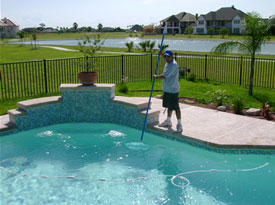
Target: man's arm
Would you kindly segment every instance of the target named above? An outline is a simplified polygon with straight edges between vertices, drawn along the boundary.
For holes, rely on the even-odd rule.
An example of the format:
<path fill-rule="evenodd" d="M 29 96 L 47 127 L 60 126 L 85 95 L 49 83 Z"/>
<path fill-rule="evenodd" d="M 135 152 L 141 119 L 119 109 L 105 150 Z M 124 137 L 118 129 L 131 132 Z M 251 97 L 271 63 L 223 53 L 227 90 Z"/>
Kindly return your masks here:
<path fill-rule="evenodd" d="M 156 79 L 165 79 L 166 77 L 162 75 L 154 75 L 153 78 Z"/>

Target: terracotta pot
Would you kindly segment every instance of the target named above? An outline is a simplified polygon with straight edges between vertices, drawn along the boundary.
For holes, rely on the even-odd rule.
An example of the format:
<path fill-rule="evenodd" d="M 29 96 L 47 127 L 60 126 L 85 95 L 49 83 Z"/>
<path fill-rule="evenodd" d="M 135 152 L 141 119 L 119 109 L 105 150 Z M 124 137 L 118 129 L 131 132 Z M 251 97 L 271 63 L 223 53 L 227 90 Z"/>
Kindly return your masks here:
<path fill-rule="evenodd" d="M 98 77 L 98 73 L 96 72 L 79 72 L 78 74 L 78 78 L 80 82 L 84 85 L 93 85 L 96 81 Z"/>

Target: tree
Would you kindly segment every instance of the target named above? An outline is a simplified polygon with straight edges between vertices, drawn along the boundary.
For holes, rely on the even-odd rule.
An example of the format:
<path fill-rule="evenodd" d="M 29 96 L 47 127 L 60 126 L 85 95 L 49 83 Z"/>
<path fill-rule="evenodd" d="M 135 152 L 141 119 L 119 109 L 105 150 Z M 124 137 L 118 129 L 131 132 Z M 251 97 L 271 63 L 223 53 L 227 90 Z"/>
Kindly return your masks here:
<path fill-rule="evenodd" d="M 187 28 L 186 28 L 185 32 L 187 33 L 189 38 L 191 38 L 191 33 L 192 35 L 194 30 L 193 27 L 189 27 Z"/>
<path fill-rule="evenodd" d="M 23 46 L 24 38 L 27 37 L 28 33 L 22 30 L 20 31 L 19 31 L 15 34 L 20 38 L 21 42 L 21 46 Z"/>
<path fill-rule="evenodd" d="M 34 48 L 32 49 L 37 49 L 36 45 L 37 37 L 37 30 L 35 29 L 33 29 L 31 35 L 31 40 L 35 41 L 34 42 Z"/>
<path fill-rule="evenodd" d="M 208 33 L 212 39 L 212 35 L 215 33 L 215 29 L 212 27 L 208 29 Z"/>
<path fill-rule="evenodd" d="M 95 55 L 97 51 L 99 51 L 102 47 L 105 41 L 106 40 L 102 40 L 100 35 L 98 34 L 94 36 L 93 37 L 93 41 L 91 41 L 90 36 L 86 35 L 85 36 L 85 40 L 82 41 L 84 42 L 78 42 L 78 50 L 86 57 L 90 57 L 91 57 L 90 61 L 88 61 L 88 58 L 87 59 L 86 65 L 87 71 L 88 72 L 90 68 L 94 69 L 96 67 L 97 63 L 97 58 L 94 58 Z"/>
<path fill-rule="evenodd" d="M 263 21 L 261 17 L 258 13 L 254 12 L 250 13 L 248 13 L 248 14 L 245 18 L 244 26 L 246 31 L 247 36 L 245 40 L 242 42 L 236 41 L 224 42 L 213 48 L 212 51 L 219 53 L 224 53 L 229 52 L 235 49 L 237 49 L 241 52 L 245 53 L 249 53 L 251 56 L 250 80 L 249 85 L 249 95 L 251 96 L 253 93 L 253 82 L 254 72 L 255 56 L 256 52 L 260 51 L 263 44 L 270 39 L 269 36 L 269 24 Z"/>
<path fill-rule="evenodd" d="M 229 34 L 229 32 L 230 32 L 228 28 L 222 28 L 218 30 L 220 35 L 222 35 L 222 38 L 224 38 L 224 36 Z"/>
<path fill-rule="evenodd" d="M 131 52 L 134 46 L 134 42 L 132 41 L 130 42 L 126 42 L 125 45 L 127 46 L 128 50 L 128 52 Z"/>
<path fill-rule="evenodd" d="M 153 42 L 150 42 L 149 47 L 151 53 L 152 51 L 152 50 L 154 47 L 156 42 L 155 41 L 151 41 Z"/>
<path fill-rule="evenodd" d="M 159 47 L 160 52 L 164 53 L 165 50 L 167 50 L 165 49 L 169 47 L 169 45 L 165 44 L 163 44 L 161 49 L 160 51 L 160 46 L 162 45 L 158 44 L 158 49 Z"/>
<path fill-rule="evenodd" d="M 73 24 L 73 28 L 76 33 L 78 26 L 78 25 L 75 21 Z"/>
<path fill-rule="evenodd" d="M 44 23 L 40 23 L 39 25 L 44 28 L 46 25 Z"/>
<path fill-rule="evenodd" d="M 270 33 L 271 35 L 275 35 L 275 13 L 274 15 L 270 16 L 268 22 L 269 20 L 270 28 Z"/>
<path fill-rule="evenodd" d="M 143 50 L 143 52 L 147 52 L 146 51 L 147 46 L 146 48 L 146 42 L 144 41 L 145 42 L 140 42 L 139 44 L 140 46 Z"/>
<path fill-rule="evenodd" d="M 97 27 L 98 29 L 98 31 L 102 31 L 103 26 L 100 22 Z"/>

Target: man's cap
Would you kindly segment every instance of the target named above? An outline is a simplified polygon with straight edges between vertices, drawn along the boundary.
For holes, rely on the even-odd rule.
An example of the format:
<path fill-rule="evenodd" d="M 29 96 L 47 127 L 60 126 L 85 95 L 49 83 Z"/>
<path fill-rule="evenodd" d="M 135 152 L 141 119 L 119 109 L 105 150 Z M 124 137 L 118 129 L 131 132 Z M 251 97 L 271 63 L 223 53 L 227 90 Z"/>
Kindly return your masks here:
<path fill-rule="evenodd" d="M 173 52 L 170 50 L 166 50 L 163 55 L 164 56 L 169 56 L 169 57 L 173 55 Z"/>

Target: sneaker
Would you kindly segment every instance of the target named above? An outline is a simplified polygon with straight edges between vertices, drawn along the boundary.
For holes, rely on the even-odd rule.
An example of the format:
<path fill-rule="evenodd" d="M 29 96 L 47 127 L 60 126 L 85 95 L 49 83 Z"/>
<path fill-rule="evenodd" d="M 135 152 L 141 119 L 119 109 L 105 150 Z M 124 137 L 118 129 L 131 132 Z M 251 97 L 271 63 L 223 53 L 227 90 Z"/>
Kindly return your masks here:
<path fill-rule="evenodd" d="M 176 129 L 177 127 L 176 131 L 177 133 L 181 133 L 182 131 L 182 125 L 181 124 L 177 124 L 177 125 Z"/>
<path fill-rule="evenodd" d="M 166 119 L 165 121 L 159 124 L 159 127 L 172 127 L 172 125 L 171 121 Z"/>

